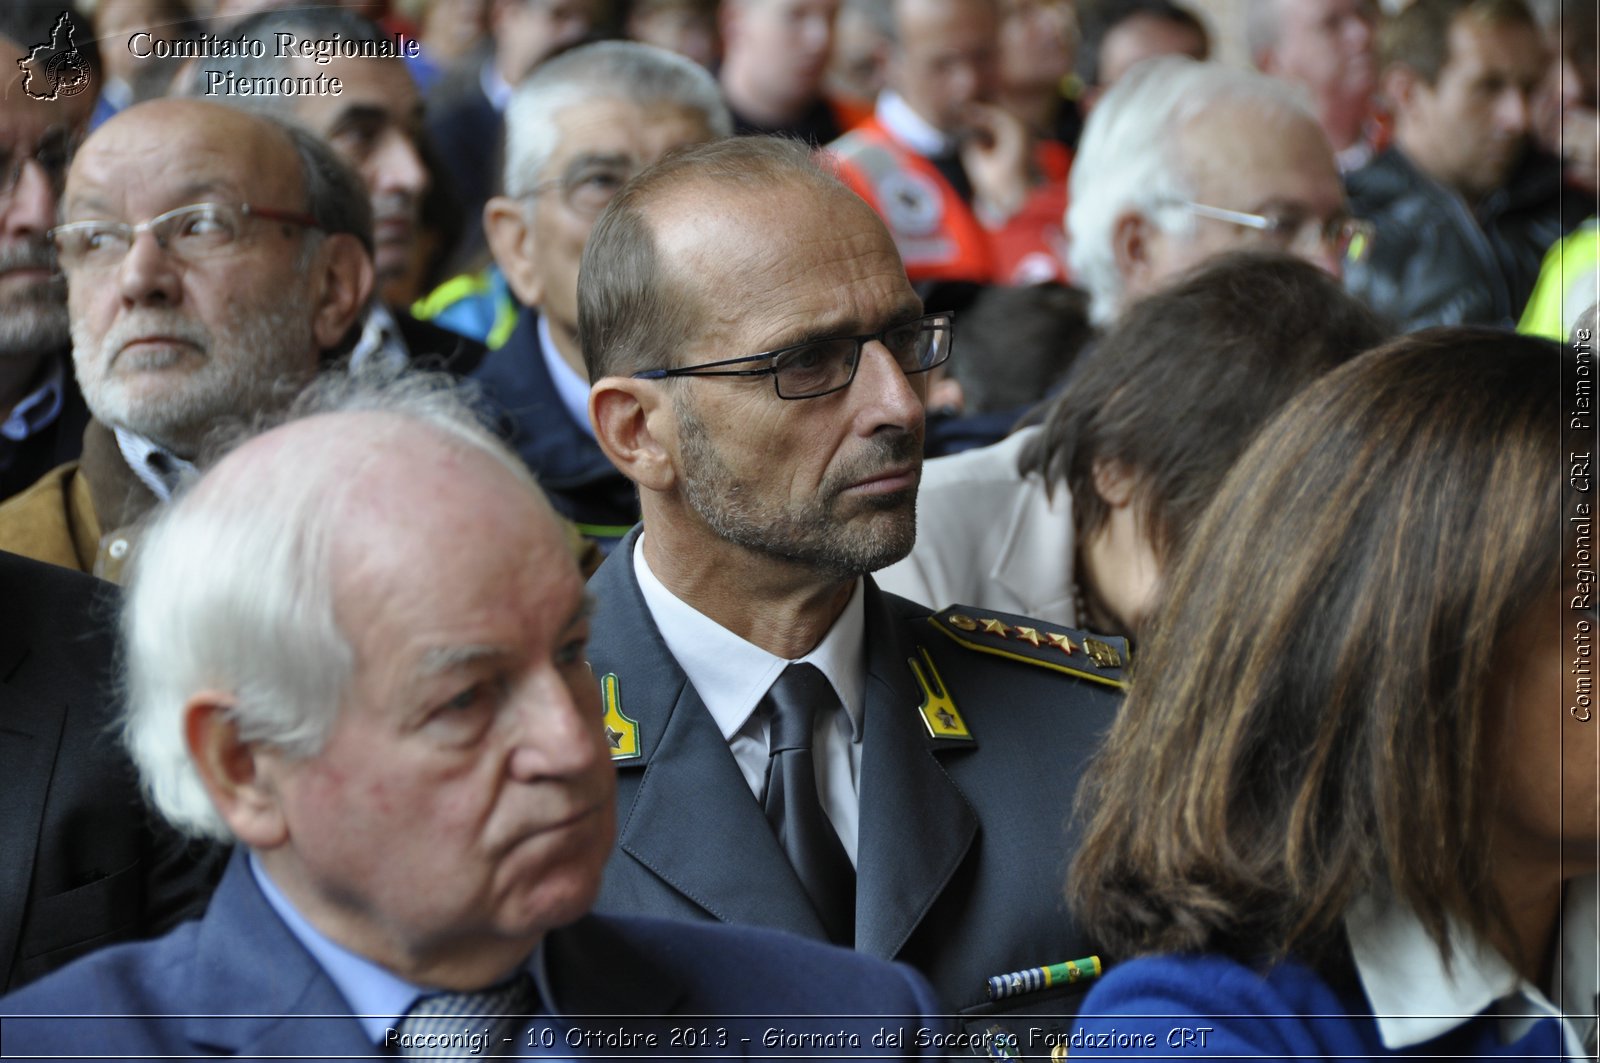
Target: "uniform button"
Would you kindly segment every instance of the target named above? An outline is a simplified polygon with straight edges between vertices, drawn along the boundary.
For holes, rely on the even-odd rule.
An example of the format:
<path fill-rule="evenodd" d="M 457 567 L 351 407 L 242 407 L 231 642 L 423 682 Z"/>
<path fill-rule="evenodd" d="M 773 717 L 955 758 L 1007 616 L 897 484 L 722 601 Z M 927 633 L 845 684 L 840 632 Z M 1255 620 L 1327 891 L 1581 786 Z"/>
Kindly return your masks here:
<path fill-rule="evenodd" d="M 109 555 L 112 559 L 119 560 L 123 559 L 127 553 L 129 548 L 128 540 L 119 538 L 113 541 L 109 546 L 108 551 Z"/>

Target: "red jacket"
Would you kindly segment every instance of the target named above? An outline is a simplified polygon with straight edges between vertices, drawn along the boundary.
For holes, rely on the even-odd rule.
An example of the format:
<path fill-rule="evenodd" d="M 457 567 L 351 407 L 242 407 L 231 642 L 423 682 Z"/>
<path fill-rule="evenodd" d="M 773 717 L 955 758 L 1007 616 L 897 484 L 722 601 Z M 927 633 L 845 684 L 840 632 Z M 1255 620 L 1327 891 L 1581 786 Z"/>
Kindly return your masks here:
<path fill-rule="evenodd" d="M 1035 148 L 1035 164 L 1045 179 L 1033 189 L 1021 209 L 996 227 L 985 226 L 929 160 L 899 142 L 874 116 L 828 146 L 826 150 L 836 161 L 840 177 L 878 212 L 891 230 L 911 281 L 968 281 L 985 284 L 1016 284 L 1065 279 L 1062 221 L 1066 205 L 1066 177 L 1072 156 L 1060 144 L 1044 143 Z"/>

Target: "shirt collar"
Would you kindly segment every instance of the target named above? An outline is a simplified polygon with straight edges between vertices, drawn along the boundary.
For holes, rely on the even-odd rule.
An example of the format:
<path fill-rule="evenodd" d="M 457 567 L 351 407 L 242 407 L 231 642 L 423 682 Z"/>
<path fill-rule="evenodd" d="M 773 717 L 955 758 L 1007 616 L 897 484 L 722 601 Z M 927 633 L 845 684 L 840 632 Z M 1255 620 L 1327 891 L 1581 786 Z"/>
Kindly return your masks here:
<path fill-rule="evenodd" d="M 1336 167 L 1341 175 L 1349 174 L 1365 166 L 1375 157 L 1376 152 L 1372 140 L 1362 137 L 1349 146 L 1335 153 Z"/>
<path fill-rule="evenodd" d="M 160 501 L 169 502 L 177 488 L 183 481 L 197 474 L 195 465 L 151 440 L 118 426 L 113 431 L 120 450 L 129 467 Z"/>
<path fill-rule="evenodd" d="M 360 336 L 351 352 L 349 366 L 353 370 L 372 359 L 379 359 L 385 368 L 396 371 L 404 368 L 409 361 L 409 354 L 397 321 L 389 310 L 380 301 L 373 301 L 365 315 Z"/>
<path fill-rule="evenodd" d="M 318 963 L 350 1006 L 353 1015 L 372 1044 L 383 1046 L 387 1032 L 420 998 L 438 990 L 410 983 L 370 960 L 335 943 L 305 919 L 271 879 L 253 852 L 249 856 L 249 865 L 257 885 L 264 897 L 292 934 Z M 548 1013 L 554 1015 L 542 943 L 529 959 L 528 968 Z"/>
<path fill-rule="evenodd" d="M 881 126 L 904 145 L 923 157 L 934 158 L 947 154 L 952 148 L 951 138 L 936 128 L 914 110 L 906 100 L 890 89 L 880 93 L 875 108 L 875 117 Z"/>
<path fill-rule="evenodd" d="M 45 428 L 56 420 L 64 406 L 64 368 L 60 359 L 54 359 L 52 367 L 41 385 L 18 402 L 0 425 L 0 436 L 15 442 L 21 442 Z"/>
<path fill-rule="evenodd" d="M 592 438 L 596 435 L 590 421 L 587 407 L 590 388 L 589 382 L 577 373 L 563 358 L 550 333 L 547 315 L 540 314 L 537 319 L 536 331 L 542 356 L 560 400 L 573 420 Z"/>
<path fill-rule="evenodd" d="M 250 853 L 249 864 L 257 884 L 268 903 L 280 917 L 293 935 L 311 954 L 346 1000 L 369 1040 L 381 1046 L 385 1031 L 427 991 L 400 978 L 381 966 L 333 942 L 306 920 L 266 874 L 255 854 Z"/>
<path fill-rule="evenodd" d="M 785 667 L 792 662 L 776 656 L 732 633 L 675 596 L 651 571 L 644 557 L 642 533 L 634 547 L 633 562 L 641 593 L 660 634 L 727 740 L 741 730 Z M 798 661 L 814 664 L 829 680 L 844 707 L 854 741 L 861 741 L 864 700 L 864 582 L 858 578 L 846 606 L 819 644 Z"/>
<path fill-rule="evenodd" d="M 1400 1050 L 1435 1039 L 1493 1008 L 1505 1023 L 1503 1040 L 1515 1040 L 1546 1016 L 1561 1019 L 1569 1055 L 1586 1057 L 1582 1041 L 1591 1034 L 1600 982 L 1600 960 L 1596 956 L 1598 878 L 1589 876 L 1568 883 L 1562 912 L 1560 985 L 1554 986 L 1556 1000 L 1521 977 L 1496 950 L 1453 923 L 1450 929 L 1452 963 L 1447 971 L 1438 948 L 1414 913 L 1403 905 L 1368 896 L 1354 904 L 1345 920 L 1355 965 L 1373 1011 L 1380 1036 L 1387 1049 Z"/>
<path fill-rule="evenodd" d="M 514 92 L 514 86 L 501 76 L 493 61 L 484 63 L 480 71 L 480 87 L 496 112 L 504 113 Z"/>

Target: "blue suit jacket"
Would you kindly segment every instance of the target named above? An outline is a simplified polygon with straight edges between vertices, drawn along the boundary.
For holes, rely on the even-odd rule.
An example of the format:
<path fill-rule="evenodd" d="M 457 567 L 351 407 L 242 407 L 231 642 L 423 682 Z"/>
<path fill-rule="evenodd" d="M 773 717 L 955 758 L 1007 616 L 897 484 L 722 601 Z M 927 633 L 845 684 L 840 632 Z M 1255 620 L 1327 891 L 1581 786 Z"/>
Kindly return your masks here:
<path fill-rule="evenodd" d="M 1093 672 L 1082 653 L 1070 657 L 1047 642 L 1039 650 L 1016 638 L 989 640 L 955 631 L 970 643 L 964 647 L 921 606 L 878 590 L 868 578 L 865 594 L 866 696 L 862 753 L 855 946 L 868 955 L 909 963 L 929 976 L 944 1003 L 965 1013 L 966 1027 L 983 1032 L 1012 1016 L 1073 1013 L 1084 986 L 989 1004 L 986 978 L 1098 953 L 1064 904 L 1065 870 L 1077 833 L 1068 820 L 1072 790 L 1121 701 L 1119 671 L 1088 677 L 1059 670 L 1078 662 L 1081 672 Z M 705 704 L 661 638 L 639 590 L 631 561 L 636 532 L 625 539 L 590 581 L 599 603 L 588 659 L 620 713 L 639 733 L 637 757 L 618 760 L 618 846 L 608 864 L 598 910 L 774 927 L 823 940 L 827 935 Z M 969 740 L 932 737 L 920 713 L 930 661 L 944 693 L 972 732 Z M 1019 618 L 1005 618 L 1036 631 L 1054 630 Z"/>
<path fill-rule="evenodd" d="M 1495 1016 L 1473 1018 L 1438 1038 L 1395 1052 L 1383 1045 L 1370 1007 L 1358 985 L 1338 992 L 1310 968 L 1289 961 L 1261 973 L 1220 954 L 1146 956 L 1115 968 L 1092 990 L 1066 1047 L 1071 1058 L 1250 1059 L 1258 1060 L 1371 1059 L 1405 1056 L 1469 1060 L 1487 1058 L 1560 1059 L 1564 1048 L 1557 1019 L 1540 1020 L 1516 1043 L 1500 1044 Z"/>
<path fill-rule="evenodd" d="M 871 1038 L 881 1030 L 904 1031 L 907 1046 L 914 1046 L 916 1029 L 943 1030 L 930 988 L 915 972 L 781 934 L 644 920 L 588 917 L 548 935 L 545 958 L 554 997 L 559 1046 L 569 1029 L 657 1035 L 663 1055 L 862 1055 L 872 1051 Z M 152 942 L 114 948 L 92 955 L 0 1002 L 0 1042 L 7 1057 L 45 1056 L 147 1058 L 201 1054 L 249 1057 L 381 1055 L 366 1038 L 338 989 L 266 902 L 241 854 L 230 865 L 204 917 Z M 845 1030 L 860 1039 L 861 1049 L 766 1044 L 762 1037 L 769 1028 L 791 1033 Z M 672 1030 L 706 1030 L 705 1038 L 677 1048 L 669 1044 Z M 906 1054 L 937 1054 L 911 1047 Z"/>

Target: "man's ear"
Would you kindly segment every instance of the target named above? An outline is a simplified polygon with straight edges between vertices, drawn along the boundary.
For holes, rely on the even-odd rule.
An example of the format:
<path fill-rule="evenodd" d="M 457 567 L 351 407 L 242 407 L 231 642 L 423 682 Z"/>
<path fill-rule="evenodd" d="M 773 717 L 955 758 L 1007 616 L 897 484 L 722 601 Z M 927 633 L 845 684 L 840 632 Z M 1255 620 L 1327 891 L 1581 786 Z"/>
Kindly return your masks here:
<path fill-rule="evenodd" d="M 268 850 L 288 841 L 287 823 L 280 808 L 269 759 L 281 764 L 281 756 L 259 744 L 242 741 L 232 715 L 235 702 L 231 695 L 215 691 L 202 691 L 189 698 L 183 709 L 184 736 L 189 755 L 212 802 L 234 835 L 251 849 Z"/>
<path fill-rule="evenodd" d="M 1380 92 L 1397 119 L 1404 115 L 1409 115 L 1416 107 L 1422 94 L 1430 91 L 1430 87 L 1414 69 L 1403 63 L 1394 63 L 1385 69 L 1379 80 Z"/>
<path fill-rule="evenodd" d="M 495 260 L 504 274 L 513 293 L 523 306 L 538 307 L 543 301 L 543 284 L 535 265 L 534 233 L 527 207 L 522 201 L 504 196 L 495 196 L 484 205 L 483 224 L 488 245 Z"/>
<path fill-rule="evenodd" d="M 595 383 L 590 391 L 589 414 L 599 444 L 609 460 L 642 490 L 663 491 L 671 489 L 677 480 L 677 420 L 659 382 L 635 379 L 622 376 L 608 376 Z"/>
<path fill-rule="evenodd" d="M 1101 458 L 1093 461 L 1092 472 L 1093 484 L 1096 492 L 1109 508 L 1116 509 L 1127 507 L 1132 503 L 1135 493 L 1135 477 L 1131 469 L 1124 463 L 1115 459 Z"/>
<path fill-rule="evenodd" d="M 319 255 L 323 282 L 313 310 L 313 334 L 320 352 L 336 348 L 367 307 L 375 284 L 373 260 L 356 236 L 346 233 L 326 235 Z"/>
<path fill-rule="evenodd" d="M 1148 287 L 1148 279 L 1153 269 L 1152 252 L 1152 240 L 1156 233 L 1153 221 L 1141 212 L 1129 211 L 1118 216 L 1114 221 L 1111 232 L 1111 249 L 1116 270 L 1125 291 L 1142 291 Z"/>

